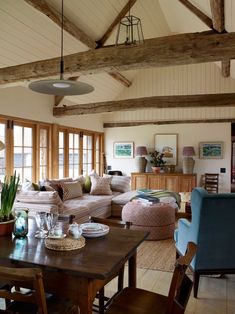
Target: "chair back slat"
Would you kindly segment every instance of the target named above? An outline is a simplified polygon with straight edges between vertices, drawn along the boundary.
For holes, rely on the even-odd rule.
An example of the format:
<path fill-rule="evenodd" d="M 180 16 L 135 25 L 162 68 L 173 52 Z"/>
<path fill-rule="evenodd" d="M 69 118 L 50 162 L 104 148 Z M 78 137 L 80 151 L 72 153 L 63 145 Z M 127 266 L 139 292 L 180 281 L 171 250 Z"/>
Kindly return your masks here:
<path fill-rule="evenodd" d="M 0 298 L 1 298 L 22 303 L 29 303 L 37 305 L 39 314 L 47 314 L 47 309 L 44 289 L 41 270 L 36 268 L 26 268 L 28 269 L 20 268 L 11 268 L 0 266 L 0 280 L 4 280 L 6 282 L 10 284 L 9 289 L 7 289 L 4 287 L 0 289 Z M 28 288 L 29 286 L 33 288 L 29 293 L 22 292 L 20 288 Z M 10 310 L 6 309 L 5 313 L 11 313 Z"/>
<path fill-rule="evenodd" d="M 185 273 L 195 254 L 196 250 L 196 245 L 189 241 L 185 255 L 178 258 L 175 265 L 175 268 L 172 279 L 168 295 L 168 306 L 167 313 L 172 314 L 184 313 L 191 291 L 192 287 L 192 281 Z"/>

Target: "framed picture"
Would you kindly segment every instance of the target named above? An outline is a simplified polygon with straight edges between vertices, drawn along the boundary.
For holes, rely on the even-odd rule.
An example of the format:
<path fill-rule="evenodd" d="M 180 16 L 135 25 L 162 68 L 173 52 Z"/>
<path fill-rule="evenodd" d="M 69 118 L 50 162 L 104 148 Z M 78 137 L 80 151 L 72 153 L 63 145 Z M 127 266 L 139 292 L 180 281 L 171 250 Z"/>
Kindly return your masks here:
<path fill-rule="evenodd" d="M 114 145 L 114 158 L 121 158 L 125 159 L 126 158 L 134 158 L 134 152 L 133 154 L 134 148 L 134 142 L 115 142 Z"/>
<path fill-rule="evenodd" d="M 177 150 L 178 138 L 178 134 L 155 134 L 155 150 L 164 154 L 164 160 L 166 161 L 166 165 L 177 165 Z"/>
<path fill-rule="evenodd" d="M 221 142 L 200 142 L 199 145 L 199 158 L 204 159 L 219 159 L 223 158 L 223 143 Z"/>

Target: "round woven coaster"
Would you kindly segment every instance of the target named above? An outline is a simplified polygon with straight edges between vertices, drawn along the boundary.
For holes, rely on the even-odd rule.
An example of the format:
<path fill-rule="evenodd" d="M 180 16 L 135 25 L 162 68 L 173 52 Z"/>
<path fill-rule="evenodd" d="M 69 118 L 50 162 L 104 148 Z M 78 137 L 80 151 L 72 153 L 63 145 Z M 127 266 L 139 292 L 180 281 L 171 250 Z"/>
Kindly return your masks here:
<path fill-rule="evenodd" d="M 68 238 L 58 239 L 51 239 L 49 238 L 45 239 L 45 244 L 46 248 L 53 250 L 62 251 L 67 251 L 79 249 L 85 246 L 85 238 L 81 236 L 79 239 Z"/>

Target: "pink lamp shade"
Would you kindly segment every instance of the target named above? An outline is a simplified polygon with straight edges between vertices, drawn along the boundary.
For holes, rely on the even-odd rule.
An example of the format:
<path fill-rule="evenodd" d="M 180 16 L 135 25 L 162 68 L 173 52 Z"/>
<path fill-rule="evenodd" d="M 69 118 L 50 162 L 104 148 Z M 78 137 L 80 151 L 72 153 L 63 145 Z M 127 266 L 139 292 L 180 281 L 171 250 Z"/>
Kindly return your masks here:
<path fill-rule="evenodd" d="M 183 156 L 189 157 L 194 156 L 195 156 L 195 152 L 194 147 L 190 146 L 185 146 L 187 147 L 183 147 Z"/>
<path fill-rule="evenodd" d="M 147 153 L 147 148 L 144 146 L 137 146 L 135 150 L 135 155 L 138 156 L 145 156 L 149 153 Z"/>

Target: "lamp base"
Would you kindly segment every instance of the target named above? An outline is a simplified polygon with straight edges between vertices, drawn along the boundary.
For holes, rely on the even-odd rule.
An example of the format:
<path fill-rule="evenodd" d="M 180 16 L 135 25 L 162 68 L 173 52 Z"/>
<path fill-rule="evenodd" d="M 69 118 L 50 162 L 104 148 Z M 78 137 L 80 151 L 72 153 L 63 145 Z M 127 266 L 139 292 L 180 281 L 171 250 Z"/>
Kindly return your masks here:
<path fill-rule="evenodd" d="M 145 157 L 139 156 L 138 155 L 135 159 L 136 167 L 136 171 L 142 173 L 144 173 L 146 170 L 147 161 Z"/>
<path fill-rule="evenodd" d="M 183 160 L 183 173 L 186 174 L 193 174 L 194 167 L 195 163 L 195 160 L 191 157 L 184 157 Z"/>

